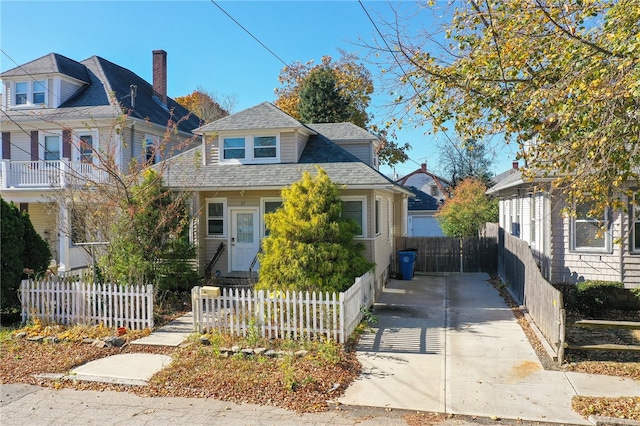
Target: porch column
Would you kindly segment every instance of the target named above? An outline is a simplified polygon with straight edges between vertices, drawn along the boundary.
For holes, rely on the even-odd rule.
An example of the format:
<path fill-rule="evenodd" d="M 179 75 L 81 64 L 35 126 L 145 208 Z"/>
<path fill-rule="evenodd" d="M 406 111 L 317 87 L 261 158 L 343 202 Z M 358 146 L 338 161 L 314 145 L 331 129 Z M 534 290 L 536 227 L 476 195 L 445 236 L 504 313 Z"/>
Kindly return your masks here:
<path fill-rule="evenodd" d="M 70 239 L 68 231 L 69 227 L 69 213 L 65 203 L 58 203 L 59 208 L 58 223 L 58 255 L 59 259 L 57 259 L 58 263 L 58 270 L 62 272 L 69 270 L 71 265 L 70 258 Z"/>

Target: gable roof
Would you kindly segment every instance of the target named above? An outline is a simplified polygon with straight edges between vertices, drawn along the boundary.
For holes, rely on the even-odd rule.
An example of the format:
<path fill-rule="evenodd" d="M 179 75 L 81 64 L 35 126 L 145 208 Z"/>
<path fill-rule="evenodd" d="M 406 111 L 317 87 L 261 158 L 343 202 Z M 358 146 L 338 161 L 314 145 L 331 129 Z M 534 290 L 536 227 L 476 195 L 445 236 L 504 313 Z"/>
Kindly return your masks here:
<path fill-rule="evenodd" d="M 264 102 L 260 104 L 222 118 L 205 125 L 194 130 L 194 133 L 201 134 L 208 132 L 243 130 L 280 129 L 307 129 L 308 133 L 312 134 L 308 127 L 278 108 L 270 102 Z"/>
<path fill-rule="evenodd" d="M 44 115 L 50 120 L 57 120 L 114 118 L 123 113 L 127 113 L 132 117 L 165 127 L 171 121 L 178 123 L 179 131 L 190 132 L 200 125 L 200 119 L 169 97 L 166 106 L 162 105 L 154 96 L 152 85 L 133 72 L 98 56 L 93 56 L 81 62 L 77 62 L 56 53 L 52 53 L 29 63 L 3 73 L 2 77 L 23 75 L 32 76 L 38 72 L 53 73 L 60 73 L 76 78 L 81 77 L 86 84 L 57 108 L 36 109 L 37 116 Z M 9 110 L 5 111 L 14 120 L 19 122 L 32 121 L 35 115 L 26 113 L 25 110 Z M 135 99 L 135 108 L 132 108 L 130 89 L 131 84 L 137 86 L 137 95 Z"/>
<path fill-rule="evenodd" d="M 29 77 L 42 74 L 52 74 L 56 73 L 63 74 L 85 83 L 90 82 L 86 68 L 81 64 L 76 61 L 66 57 L 57 53 L 49 53 L 49 54 L 29 62 L 6 71 L 0 74 L 0 78 L 27 76 Z"/>

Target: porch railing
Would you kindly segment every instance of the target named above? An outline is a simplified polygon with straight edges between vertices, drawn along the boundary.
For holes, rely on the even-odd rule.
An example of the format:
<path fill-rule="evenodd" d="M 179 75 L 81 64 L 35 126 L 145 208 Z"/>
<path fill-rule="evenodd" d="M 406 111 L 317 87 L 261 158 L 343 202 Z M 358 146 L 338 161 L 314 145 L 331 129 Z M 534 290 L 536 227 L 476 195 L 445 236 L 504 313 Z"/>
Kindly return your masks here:
<path fill-rule="evenodd" d="M 87 182 L 103 182 L 107 180 L 108 175 L 105 171 L 98 168 L 93 164 L 81 162 L 72 162 L 64 160 L 42 161 L 20 161 L 2 160 L 0 163 L 0 189 L 17 188 L 63 188 L 69 186 L 78 185 Z"/>

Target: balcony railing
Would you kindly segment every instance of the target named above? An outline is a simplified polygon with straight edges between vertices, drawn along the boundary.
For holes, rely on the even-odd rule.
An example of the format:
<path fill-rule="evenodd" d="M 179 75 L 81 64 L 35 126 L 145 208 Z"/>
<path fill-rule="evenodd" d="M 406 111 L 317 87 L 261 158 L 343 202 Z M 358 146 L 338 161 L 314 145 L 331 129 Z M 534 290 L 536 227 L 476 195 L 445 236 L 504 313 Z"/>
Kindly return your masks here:
<path fill-rule="evenodd" d="M 63 160 L 47 161 L 20 161 L 2 160 L 0 163 L 0 189 L 19 188 L 63 188 L 73 186 L 81 185 L 87 182 L 103 182 L 107 180 L 108 175 L 105 171 L 98 168 L 92 164 L 80 162 L 72 162 Z"/>

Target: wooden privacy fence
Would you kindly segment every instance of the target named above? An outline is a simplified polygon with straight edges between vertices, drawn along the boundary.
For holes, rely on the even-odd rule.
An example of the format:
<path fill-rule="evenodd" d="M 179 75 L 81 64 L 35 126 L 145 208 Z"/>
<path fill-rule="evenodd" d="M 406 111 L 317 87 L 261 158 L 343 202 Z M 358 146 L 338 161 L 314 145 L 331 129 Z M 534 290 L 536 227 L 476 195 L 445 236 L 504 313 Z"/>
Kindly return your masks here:
<path fill-rule="evenodd" d="M 449 237 L 397 237 L 395 243 L 398 251 L 405 249 L 417 249 L 415 271 L 420 272 L 495 272 L 497 267 L 497 239 L 493 237 L 467 237 L 463 238 Z"/>
<path fill-rule="evenodd" d="M 486 234 L 498 236 L 498 272 L 505 281 L 512 293 L 526 309 L 551 348 L 555 353 L 558 363 L 562 365 L 564 354 L 565 332 L 565 313 L 562 293 L 550 284 L 542 275 L 529 246 L 526 242 L 505 232 L 495 224 L 486 223 Z"/>
<path fill-rule="evenodd" d="M 212 294 L 201 287 L 193 287 L 192 292 L 192 302 L 194 317 L 194 330 L 200 332 L 217 331 L 243 336 L 259 333 L 261 337 L 272 338 L 314 339 L 325 338 L 344 344 L 364 316 L 364 309 L 373 306 L 375 294 L 373 273 L 369 272 L 355 280 L 354 285 L 344 292 L 339 293 L 317 292 L 289 292 L 222 288 L 219 295 Z"/>
<path fill-rule="evenodd" d="M 40 281 L 22 280 L 20 289 L 23 322 L 36 318 L 41 321 L 69 325 L 73 324 L 92 325 L 102 323 L 108 327 L 127 327 L 131 329 L 153 328 L 154 290 L 152 285 L 133 285 L 121 286 L 114 284 L 98 284 L 79 281 L 71 282 L 64 280 L 44 280 Z"/>

